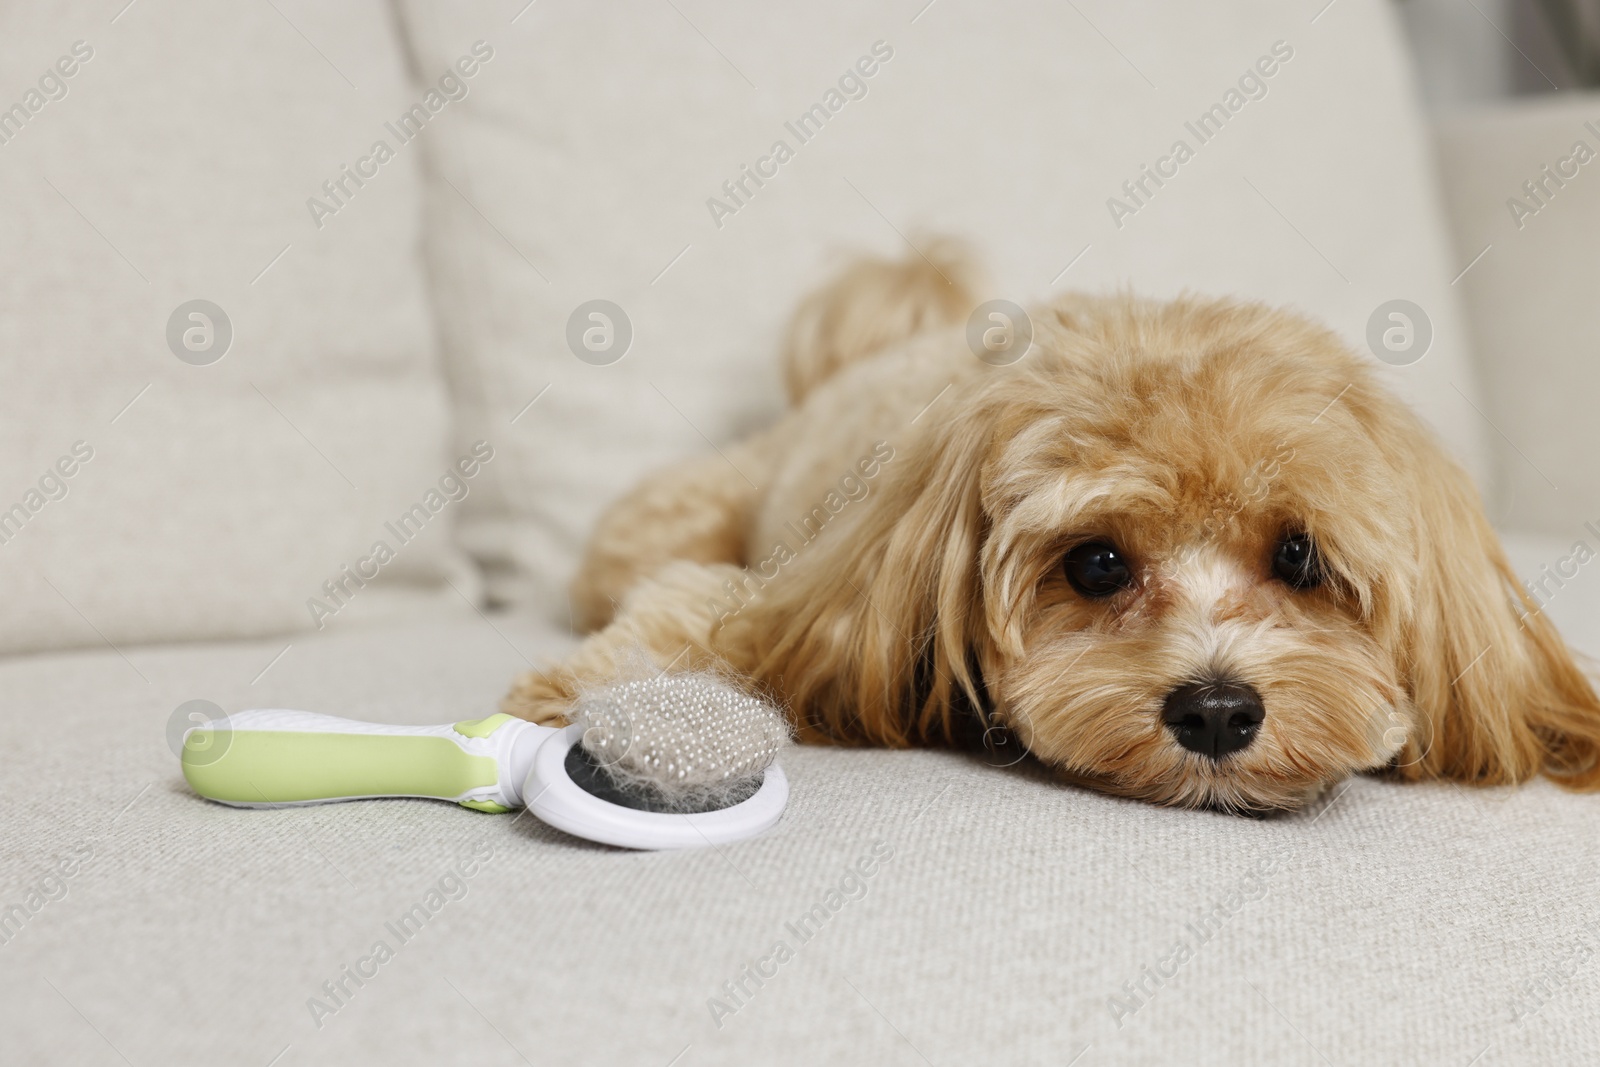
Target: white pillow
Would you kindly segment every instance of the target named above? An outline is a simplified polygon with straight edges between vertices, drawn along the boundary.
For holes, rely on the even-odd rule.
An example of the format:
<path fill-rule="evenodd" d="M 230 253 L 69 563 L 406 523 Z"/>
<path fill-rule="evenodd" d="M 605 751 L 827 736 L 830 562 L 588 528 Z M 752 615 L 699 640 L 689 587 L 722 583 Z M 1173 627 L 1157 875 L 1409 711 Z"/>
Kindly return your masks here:
<path fill-rule="evenodd" d="M 475 577 L 448 530 L 459 503 L 431 511 L 421 536 L 404 545 L 383 525 L 425 499 L 456 459 L 417 243 L 421 208 L 416 149 L 395 158 L 318 227 L 306 202 L 355 162 L 413 98 L 388 10 L 379 0 L 323 5 L 279 1 L 276 5 L 136 4 L 122 10 L 24 2 L 0 9 L 0 124 L 0 273 L 6 291 L 0 316 L 0 651 L 225 637 L 351 625 L 351 618 L 461 602 L 443 579 L 476 596 Z M 169 346 L 169 318 L 195 298 L 222 308 L 233 337 L 219 362 L 224 322 L 204 308 L 179 314 L 172 329 L 185 362 Z M 389 540 L 395 557 L 379 568 L 373 546 Z M 377 576 L 360 585 L 343 568 Z"/>
<path fill-rule="evenodd" d="M 1477 396 L 1450 281 L 1460 267 L 1447 253 L 1421 125 L 1392 15 L 1380 0 L 1345 0 L 1316 15 L 1321 5 L 1242 0 L 1200 5 L 863 3 L 836 0 L 774 7 L 623 2 L 593 5 L 432 4 L 403 0 L 423 77 L 433 79 L 477 38 L 496 55 L 425 137 L 436 168 L 429 241 L 463 432 L 506 440 L 494 488 L 464 510 L 467 545 L 490 567 L 491 593 L 502 600 L 560 599 L 597 511 L 655 465 L 737 438 L 782 407 L 775 352 L 783 321 L 801 294 L 854 248 L 899 255 L 928 231 L 963 235 L 985 253 L 998 296 L 1024 304 L 1068 287 L 1172 295 L 1186 289 L 1292 304 L 1330 323 L 1360 348 L 1377 306 L 1400 297 L 1423 307 L 1433 323 L 1431 350 L 1392 376 L 1476 473 L 1483 472 L 1482 425 L 1466 400 Z M 632 345 L 620 362 L 596 366 L 568 350 L 569 316 L 597 298 L 620 305 L 632 326 Z M 1194 154 L 1129 216 L 1107 205 L 1160 160 L 1183 137 Z M 1204 143 L 1187 127 L 1213 106 L 1238 102 Z"/>

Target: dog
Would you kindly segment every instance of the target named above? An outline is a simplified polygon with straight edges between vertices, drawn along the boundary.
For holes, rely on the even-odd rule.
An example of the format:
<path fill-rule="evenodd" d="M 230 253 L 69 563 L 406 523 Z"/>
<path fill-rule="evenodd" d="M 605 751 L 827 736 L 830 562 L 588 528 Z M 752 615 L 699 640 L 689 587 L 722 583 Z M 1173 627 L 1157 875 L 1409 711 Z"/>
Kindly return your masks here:
<path fill-rule="evenodd" d="M 964 328 L 982 284 L 961 246 L 942 240 L 901 261 L 861 258 L 801 303 L 791 322 L 782 359 L 792 409 L 762 433 L 652 476 L 601 518 L 573 588 L 574 611 L 593 632 L 564 664 L 518 678 L 502 710 L 556 724 L 581 690 L 613 681 L 642 655 L 658 671 L 714 669 L 784 706 L 802 742 L 888 746 L 1014 742 L 1072 783 L 1161 804 L 1253 814 L 1298 807 L 1356 771 L 1484 785 L 1523 782 L 1541 773 L 1574 790 L 1600 789 L 1600 700 L 1560 637 L 1514 578 L 1471 481 L 1426 427 L 1335 334 L 1294 313 L 1243 301 L 1066 295 L 1031 312 L 1032 345 L 1009 366 L 977 357 Z"/>

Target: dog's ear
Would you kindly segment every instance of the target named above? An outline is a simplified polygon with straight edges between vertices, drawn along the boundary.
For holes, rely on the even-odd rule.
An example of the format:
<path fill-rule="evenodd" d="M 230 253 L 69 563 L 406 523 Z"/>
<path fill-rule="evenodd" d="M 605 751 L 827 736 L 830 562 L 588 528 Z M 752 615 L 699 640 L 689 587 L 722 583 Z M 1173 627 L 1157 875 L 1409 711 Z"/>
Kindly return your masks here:
<path fill-rule="evenodd" d="M 802 735 L 810 739 L 897 746 L 950 740 L 958 728 L 955 709 L 960 703 L 981 704 L 980 685 L 968 663 L 975 629 L 983 625 L 977 558 L 986 526 L 980 499 L 980 479 L 990 440 L 987 418 L 970 408 L 945 422 L 917 428 L 925 437 L 884 465 L 883 479 L 857 523 L 845 529 L 826 529 L 815 545 L 798 549 L 792 573 L 780 575 L 730 626 L 756 679 L 785 693 Z"/>
<path fill-rule="evenodd" d="M 1570 789 L 1600 790 L 1600 701 L 1559 634 L 1515 578 L 1468 475 L 1422 429 L 1407 443 L 1416 511 L 1416 586 L 1397 599 L 1393 638 L 1419 721 L 1399 759 L 1401 773 L 1416 778 L 1445 778 L 1481 784 L 1521 783 L 1542 771 Z"/>

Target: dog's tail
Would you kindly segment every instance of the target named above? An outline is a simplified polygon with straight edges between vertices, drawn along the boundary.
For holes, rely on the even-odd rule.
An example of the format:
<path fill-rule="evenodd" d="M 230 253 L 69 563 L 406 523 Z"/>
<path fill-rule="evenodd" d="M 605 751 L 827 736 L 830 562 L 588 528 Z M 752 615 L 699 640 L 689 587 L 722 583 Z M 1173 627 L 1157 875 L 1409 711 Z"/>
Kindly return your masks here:
<path fill-rule="evenodd" d="M 784 377 L 791 402 L 798 405 L 812 390 L 850 364 L 869 358 L 912 336 L 962 322 L 976 304 L 979 273 L 965 244 L 949 237 L 918 241 L 919 249 L 898 260 L 868 257 L 857 258 L 839 274 L 804 299 L 790 321 L 784 348 Z"/>

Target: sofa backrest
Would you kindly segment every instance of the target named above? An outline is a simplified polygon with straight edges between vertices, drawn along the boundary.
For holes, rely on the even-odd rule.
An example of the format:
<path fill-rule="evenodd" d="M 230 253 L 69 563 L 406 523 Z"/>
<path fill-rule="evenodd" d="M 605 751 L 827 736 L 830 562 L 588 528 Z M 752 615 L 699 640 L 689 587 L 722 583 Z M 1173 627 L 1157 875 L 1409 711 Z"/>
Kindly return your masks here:
<path fill-rule="evenodd" d="M 0 651 L 305 630 L 477 599 L 476 557 L 497 600 L 565 616 L 563 591 L 598 510 L 657 464 L 739 436 L 782 407 L 774 349 L 796 298 L 855 249 L 902 255 L 931 232 L 963 236 L 986 256 L 996 295 L 1026 304 L 1066 289 L 1220 293 L 1294 305 L 1329 322 L 1360 348 L 1381 305 L 1410 300 L 1432 323 L 1427 354 L 1388 373 L 1480 475 L 1485 431 L 1450 282 L 1462 266 L 1446 248 L 1404 55 L 1383 0 L 1323 3 L 872 5 L 836 0 L 802 5 L 714 8 L 641 2 L 522 6 L 364 1 L 327 7 L 130 7 L 102 20 L 63 4 L 9 5 L 0 16 L 0 69 L 23 73 L 0 88 L 0 263 L 9 296 L 0 312 L 0 572 L 7 578 Z M 632 344 L 619 361 L 573 351 L 570 326 L 594 299 L 622 308 Z"/>
<path fill-rule="evenodd" d="M 57 3 L 5 4 L 0 23 L 0 285 L 0 652 L 302 631 L 461 601 L 445 579 L 476 596 L 475 574 L 452 540 L 450 508 L 427 508 L 455 454 L 447 445 L 449 413 L 419 256 L 419 154 L 402 149 L 361 187 L 345 176 L 385 133 L 383 124 L 413 101 L 389 9 L 380 0 L 330 5 L 133 4 L 121 11 Z M 404 541 L 384 525 L 407 517 L 421 534 Z M 307 201 L 336 198 L 343 208 L 320 218 Z"/>
<path fill-rule="evenodd" d="M 1439 124 L 1439 161 L 1460 257 L 1482 257 L 1460 282 L 1483 369 L 1486 416 L 1492 421 L 1498 495 L 1493 515 L 1504 527 L 1556 537 L 1566 547 L 1583 540 L 1591 554 L 1600 552 L 1600 488 L 1600 417 L 1600 300 L 1595 287 L 1600 244 L 1600 92 L 1545 96 L 1452 115 Z"/>

